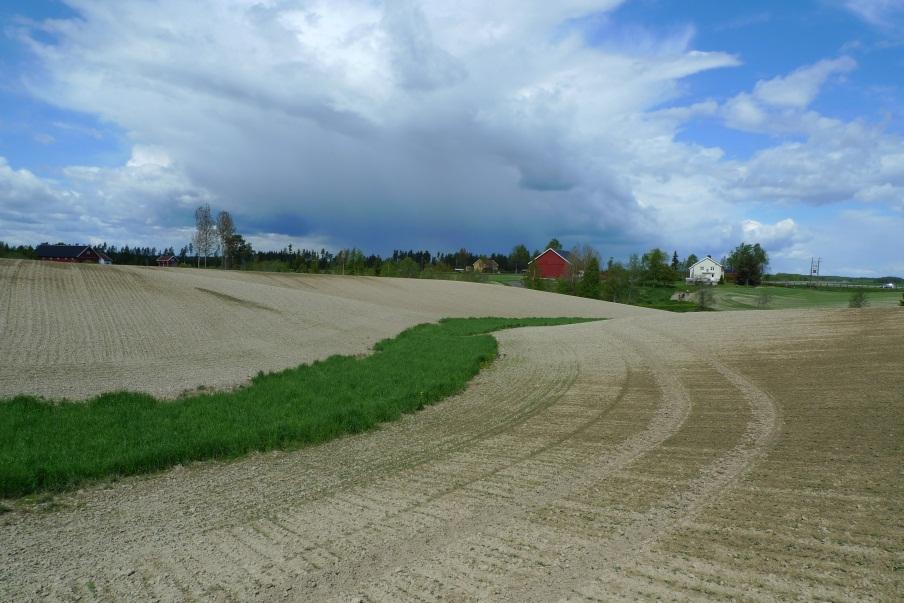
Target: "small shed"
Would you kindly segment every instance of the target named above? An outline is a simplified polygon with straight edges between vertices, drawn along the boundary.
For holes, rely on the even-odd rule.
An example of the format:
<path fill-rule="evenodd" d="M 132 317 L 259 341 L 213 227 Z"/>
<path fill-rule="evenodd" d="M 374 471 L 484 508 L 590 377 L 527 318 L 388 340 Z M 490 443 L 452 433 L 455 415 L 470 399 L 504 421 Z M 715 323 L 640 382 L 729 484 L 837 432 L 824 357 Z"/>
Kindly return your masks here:
<path fill-rule="evenodd" d="M 166 254 L 167 255 L 162 255 L 157 258 L 156 261 L 158 267 L 173 267 L 177 266 L 178 262 L 178 258 L 174 255 Z"/>
<path fill-rule="evenodd" d="M 562 252 L 549 248 L 532 260 L 528 265 L 536 265 L 541 278 L 551 278 L 556 279 L 567 275 L 571 265 L 570 259 Z"/>
<path fill-rule="evenodd" d="M 495 260 L 484 258 L 480 258 L 472 264 L 475 272 L 484 273 L 495 273 L 499 272 L 499 265 Z"/>

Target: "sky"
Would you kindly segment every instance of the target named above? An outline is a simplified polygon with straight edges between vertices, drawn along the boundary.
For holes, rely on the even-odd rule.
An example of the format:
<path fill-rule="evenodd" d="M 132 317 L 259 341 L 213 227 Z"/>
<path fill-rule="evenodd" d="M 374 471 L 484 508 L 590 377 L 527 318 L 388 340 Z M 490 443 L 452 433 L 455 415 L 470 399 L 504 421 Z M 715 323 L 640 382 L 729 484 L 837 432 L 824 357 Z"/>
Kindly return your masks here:
<path fill-rule="evenodd" d="M 808 272 L 812 256 L 822 258 L 822 273 L 861 276 L 904 275 L 904 0 L 670 0 L 456 0 L 202 0 L 192 1 L 5 0 L 0 5 L 0 240 L 17 245 L 54 241 L 182 247 L 191 239 L 194 209 L 203 204 L 232 213 L 239 231 L 258 249 L 355 247 L 384 255 L 396 249 L 508 251 L 519 242 L 537 250 L 555 236 L 567 247 L 589 243 L 607 259 L 655 248 L 720 258 L 741 242 L 759 242 L 769 252 L 771 272 Z"/>

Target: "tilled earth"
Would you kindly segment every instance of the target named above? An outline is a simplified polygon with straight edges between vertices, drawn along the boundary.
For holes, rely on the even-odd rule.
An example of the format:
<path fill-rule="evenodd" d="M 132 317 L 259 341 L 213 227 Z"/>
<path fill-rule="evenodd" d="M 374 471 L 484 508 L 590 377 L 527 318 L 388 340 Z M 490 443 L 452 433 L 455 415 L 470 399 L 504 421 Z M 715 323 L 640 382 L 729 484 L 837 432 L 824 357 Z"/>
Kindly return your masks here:
<path fill-rule="evenodd" d="M 260 454 L 232 463 L 205 463 L 98 486 L 40 503 L 16 502 L 0 520 L 0 600 L 513 600 L 901 600 L 904 595 L 904 312 L 897 309 L 712 313 L 688 315 L 653 313 L 585 324 L 499 332 L 501 357 L 462 394 L 378 430 L 295 452 Z"/>
<path fill-rule="evenodd" d="M 258 372 L 280 370 L 338 354 L 366 353 L 379 340 L 395 336 L 408 327 L 446 317 L 495 316 L 562 316 L 605 317 L 650 314 L 653 310 L 497 285 L 436 280 L 388 278 L 96 265 L 0 259 L 0 400 L 25 393 L 55 399 L 81 399 L 124 388 L 170 398 L 198 388 L 228 388 L 243 385 Z"/>

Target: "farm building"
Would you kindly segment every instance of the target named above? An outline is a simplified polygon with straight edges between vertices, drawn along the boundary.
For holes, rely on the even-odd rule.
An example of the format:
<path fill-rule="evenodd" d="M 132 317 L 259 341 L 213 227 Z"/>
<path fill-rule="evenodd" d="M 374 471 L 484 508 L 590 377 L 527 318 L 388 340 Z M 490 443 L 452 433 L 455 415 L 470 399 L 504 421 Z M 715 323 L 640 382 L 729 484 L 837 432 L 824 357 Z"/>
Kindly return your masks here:
<path fill-rule="evenodd" d="M 559 278 L 566 276 L 571 265 L 571 261 L 566 257 L 566 253 L 555 250 L 551 248 L 540 254 L 529 263 L 537 266 L 540 277 L 545 278 Z"/>
<path fill-rule="evenodd" d="M 485 258 L 480 258 L 474 262 L 473 267 L 475 272 L 483 273 L 487 272 L 491 273 L 495 273 L 499 272 L 499 267 L 498 263 L 494 260 Z"/>
<path fill-rule="evenodd" d="M 156 262 L 158 267 L 175 267 L 178 263 L 178 258 L 173 255 L 168 254 L 157 257 Z"/>
<path fill-rule="evenodd" d="M 686 282 L 693 283 L 700 282 L 712 284 L 718 283 L 724 274 L 723 266 L 719 263 L 713 260 L 711 256 L 707 256 L 689 267 L 689 275 L 686 279 Z"/>
<path fill-rule="evenodd" d="M 39 260 L 64 262 L 87 263 L 112 264 L 112 260 L 103 252 L 90 246 L 82 245 L 69 245 L 57 244 L 53 245 L 44 243 L 39 245 L 36 249 L 36 253 Z"/>

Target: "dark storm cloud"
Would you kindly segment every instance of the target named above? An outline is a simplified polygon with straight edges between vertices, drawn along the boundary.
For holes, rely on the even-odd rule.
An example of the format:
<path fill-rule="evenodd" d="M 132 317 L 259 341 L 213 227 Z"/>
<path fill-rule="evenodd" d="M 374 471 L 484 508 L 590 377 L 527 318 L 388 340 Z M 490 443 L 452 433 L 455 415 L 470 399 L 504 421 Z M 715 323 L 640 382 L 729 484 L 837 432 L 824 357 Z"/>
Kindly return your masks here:
<path fill-rule="evenodd" d="M 80 17 L 43 24 L 55 44 L 30 43 L 43 71 L 31 78 L 31 91 L 45 101 L 88 114 L 124 130 L 134 146 L 132 162 L 119 168 L 73 168 L 54 183 L 0 168 L 0 189 L 7 212 L 22 195 L 49 196 L 52 204 L 81 218 L 44 229 L 93 236 L 167 237 L 174 245 L 188 241 L 193 208 L 204 202 L 233 213 L 241 230 L 258 241 L 280 244 L 292 238 L 319 245 L 356 246 L 382 253 L 394 247 L 444 249 L 465 245 L 478 250 L 504 250 L 519 242 L 537 248 L 551 237 L 600 245 L 604 254 L 654 245 L 723 244 L 742 224 L 748 208 L 763 199 L 833 198 L 839 194 L 880 201 L 898 194 L 900 140 L 866 129 L 856 143 L 852 125 L 825 119 L 807 108 L 828 76 L 855 68 L 850 59 L 834 58 L 758 84 L 722 105 L 712 101 L 677 107 L 682 79 L 706 70 L 737 65 L 738 58 L 722 53 L 693 51 L 691 30 L 632 46 L 589 45 L 582 32 L 570 32 L 568 24 L 619 5 L 613 0 L 572 0 L 525 5 L 516 0 L 441 2 L 338 0 L 258 3 L 161 1 L 156 3 L 72 1 Z M 802 142 L 796 149 L 780 143 L 745 163 L 723 159 L 721 150 L 675 141 L 682 124 L 693 118 L 717 119 L 746 131 L 774 127 Z M 817 141 L 835 138 L 837 147 L 827 154 Z M 864 147 L 878 169 L 863 170 Z M 796 238 L 775 238 L 788 246 Z"/>

